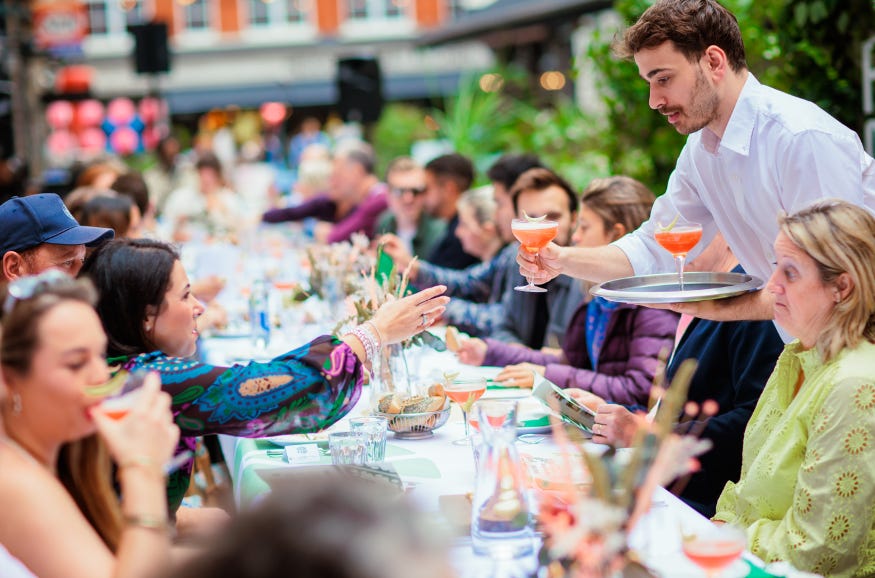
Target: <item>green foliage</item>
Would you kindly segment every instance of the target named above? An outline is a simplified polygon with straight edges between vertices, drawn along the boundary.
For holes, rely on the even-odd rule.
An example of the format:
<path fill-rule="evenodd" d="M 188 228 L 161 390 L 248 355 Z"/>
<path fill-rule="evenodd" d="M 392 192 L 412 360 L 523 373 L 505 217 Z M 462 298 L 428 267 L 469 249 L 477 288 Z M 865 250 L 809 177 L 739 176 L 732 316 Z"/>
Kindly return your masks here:
<path fill-rule="evenodd" d="M 372 136 L 372 144 L 379 153 L 378 160 L 377 174 L 384 175 L 386 167 L 391 160 L 399 156 L 406 156 L 411 154 L 411 147 L 416 141 L 434 138 L 436 134 L 435 130 L 429 127 L 422 109 L 413 105 L 400 103 L 395 103 L 385 106 L 378 123 L 375 127 Z"/>

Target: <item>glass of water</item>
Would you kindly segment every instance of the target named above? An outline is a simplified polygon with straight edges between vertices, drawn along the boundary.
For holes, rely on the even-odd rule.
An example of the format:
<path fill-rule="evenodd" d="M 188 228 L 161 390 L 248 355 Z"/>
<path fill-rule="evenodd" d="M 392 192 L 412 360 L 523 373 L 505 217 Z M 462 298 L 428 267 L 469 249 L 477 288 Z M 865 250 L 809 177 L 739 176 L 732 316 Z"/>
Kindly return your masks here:
<path fill-rule="evenodd" d="M 362 433 L 365 436 L 367 444 L 365 463 L 375 463 L 383 461 L 385 457 L 388 423 L 388 418 L 377 416 L 364 416 L 350 419 L 350 431 Z"/>
<path fill-rule="evenodd" d="M 367 440 L 364 434 L 359 432 L 337 432 L 329 434 L 329 448 L 333 465 L 364 465 L 367 451 Z"/>

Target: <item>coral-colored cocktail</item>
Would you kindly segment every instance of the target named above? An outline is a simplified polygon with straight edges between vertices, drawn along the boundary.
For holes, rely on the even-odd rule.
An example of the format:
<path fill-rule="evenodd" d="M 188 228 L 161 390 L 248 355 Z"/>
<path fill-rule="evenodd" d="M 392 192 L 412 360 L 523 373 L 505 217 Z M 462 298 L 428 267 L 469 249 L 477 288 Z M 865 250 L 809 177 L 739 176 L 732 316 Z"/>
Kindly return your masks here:
<path fill-rule="evenodd" d="M 486 379 L 481 377 L 468 379 L 462 378 L 455 379 L 444 386 L 444 390 L 446 394 L 450 399 L 458 404 L 463 414 L 464 425 L 465 429 L 465 437 L 460 440 L 457 440 L 452 443 L 468 443 L 469 437 L 468 413 L 473 404 L 486 392 L 487 386 Z"/>
<path fill-rule="evenodd" d="M 677 226 L 668 231 L 657 231 L 655 234 L 656 241 L 664 248 L 675 256 L 680 255 L 685 255 L 698 243 L 702 236 L 702 231 L 701 227 L 687 226 Z"/>
<path fill-rule="evenodd" d="M 746 535 L 741 529 L 731 526 L 724 526 L 707 535 L 691 537 L 684 539 L 682 546 L 685 556 L 702 569 L 709 578 L 718 578 L 722 571 L 727 568 L 741 556 L 746 546 Z"/>
<path fill-rule="evenodd" d="M 687 253 L 694 248 L 701 238 L 703 233 L 702 226 L 697 223 L 676 224 L 677 218 L 672 224 L 666 227 L 659 226 L 653 237 L 660 245 L 674 256 L 677 265 L 679 289 L 684 291 L 684 283 L 683 272 Z"/>
<path fill-rule="evenodd" d="M 533 255 L 535 255 L 557 236 L 558 232 L 558 222 L 549 220 L 519 219 L 512 220 L 512 230 L 513 234 L 520 243 L 525 251 Z M 530 277 L 527 285 L 515 287 L 515 290 L 529 292 L 546 292 L 546 289 L 536 286 Z"/>

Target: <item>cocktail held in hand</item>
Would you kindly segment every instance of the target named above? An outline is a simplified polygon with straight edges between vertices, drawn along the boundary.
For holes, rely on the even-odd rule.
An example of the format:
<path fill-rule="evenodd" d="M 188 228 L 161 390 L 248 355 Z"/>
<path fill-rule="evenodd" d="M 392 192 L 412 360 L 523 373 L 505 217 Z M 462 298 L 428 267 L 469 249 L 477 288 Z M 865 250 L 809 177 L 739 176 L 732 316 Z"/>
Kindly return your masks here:
<path fill-rule="evenodd" d="M 686 223 L 678 224 L 677 219 L 667 227 L 659 226 L 654 235 L 655 240 L 665 249 L 673 255 L 677 265 L 679 290 L 684 291 L 683 272 L 687 255 L 701 239 L 703 233 L 702 226 L 697 223 Z"/>
<path fill-rule="evenodd" d="M 512 224 L 512 233 L 520 243 L 525 251 L 536 256 L 540 251 L 558 235 L 558 221 L 531 219 L 526 219 L 513 219 Z M 546 292 L 546 289 L 536 286 L 530 277 L 527 285 L 517 286 L 514 290 L 529 292 Z"/>

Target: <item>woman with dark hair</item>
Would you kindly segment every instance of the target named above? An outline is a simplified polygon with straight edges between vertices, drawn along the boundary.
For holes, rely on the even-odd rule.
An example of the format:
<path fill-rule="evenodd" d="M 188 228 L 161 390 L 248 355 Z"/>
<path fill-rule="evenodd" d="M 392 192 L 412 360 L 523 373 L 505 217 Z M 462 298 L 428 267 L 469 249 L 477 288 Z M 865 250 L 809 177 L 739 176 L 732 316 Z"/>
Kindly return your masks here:
<path fill-rule="evenodd" d="M 22 278 L 10 284 L 2 309 L 4 336 L 0 349 L 0 369 L 10 395 L 2 405 L 2 424 L 6 435 L 0 435 L 0 543 L 40 578 L 145 577 L 166 573 L 170 550 L 164 470 L 180 434 L 172 420 L 169 395 L 162 392 L 156 375 L 148 376 L 130 414 L 117 420 L 104 413 L 94 389 L 105 383 L 110 375 L 105 359 L 106 338 L 93 307 L 95 292 L 88 281 L 76 281 L 55 270 L 38 276 Z M 115 464 L 122 497 L 121 505 L 112 485 L 111 463 Z M 0 574 L 7 577 L 6 568 L 0 568 Z"/>
<path fill-rule="evenodd" d="M 174 248 L 159 241 L 127 239 L 104 244 L 91 257 L 81 272 L 94 282 L 99 294 L 97 308 L 109 340 L 107 349 L 110 364 L 127 370 L 148 369 L 161 373 L 163 388 L 173 396 L 173 409 L 185 445 L 193 447 L 196 436 L 219 433 L 248 437 L 260 437 L 297 432 L 316 432 L 334 423 L 349 411 L 360 397 L 365 364 L 375 357 L 381 346 L 400 342 L 430 326 L 443 311 L 449 298 L 441 296 L 446 287 L 435 287 L 382 306 L 372 319 L 339 339 L 326 335 L 266 362 L 226 367 L 209 365 L 193 360 L 198 336 L 197 319 L 205 309 L 191 293 L 188 278 Z M 178 506 L 187 487 L 191 471 L 190 465 L 172 476 L 168 490 L 172 509 Z"/>
<path fill-rule="evenodd" d="M 535 374 L 542 375 L 562 388 L 580 388 L 617 403 L 628 404 L 646 404 L 653 379 L 659 367 L 659 354 L 670 353 L 679 318 L 674 312 L 611 302 L 596 297 L 585 298 L 572 317 L 565 335 L 562 351 L 559 355 L 512 345 L 493 339 L 471 339 L 463 341 L 458 354 L 462 362 L 477 365 L 497 365 L 506 366 L 496 379 L 509 386 L 533 388 Z M 582 194 L 577 228 L 571 238 L 575 246 L 590 247 L 606 245 L 638 227 L 647 217 L 655 197 L 642 183 L 624 176 L 593 180 Z"/>
<path fill-rule="evenodd" d="M 140 211 L 129 197 L 121 196 L 98 195 L 88 201 L 82 206 L 78 219 L 81 225 L 108 228 L 113 229 L 116 238 L 131 237 L 139 237 L 140 223 Z"/>

